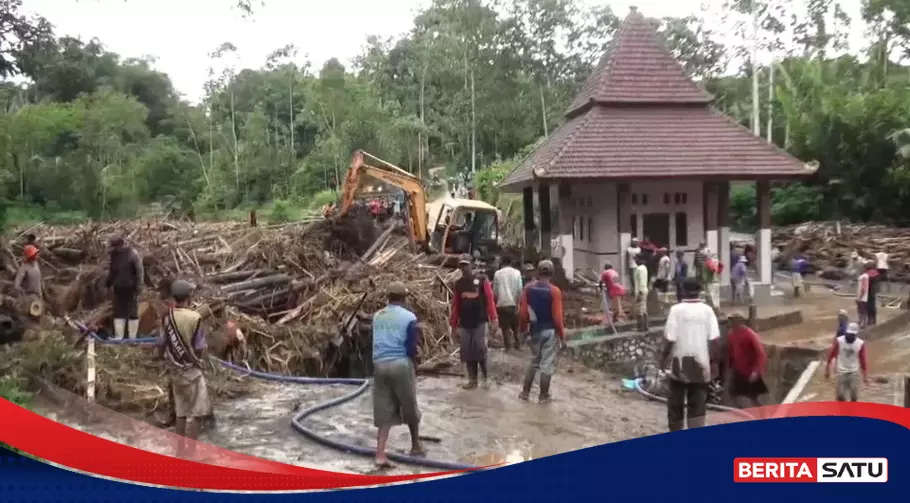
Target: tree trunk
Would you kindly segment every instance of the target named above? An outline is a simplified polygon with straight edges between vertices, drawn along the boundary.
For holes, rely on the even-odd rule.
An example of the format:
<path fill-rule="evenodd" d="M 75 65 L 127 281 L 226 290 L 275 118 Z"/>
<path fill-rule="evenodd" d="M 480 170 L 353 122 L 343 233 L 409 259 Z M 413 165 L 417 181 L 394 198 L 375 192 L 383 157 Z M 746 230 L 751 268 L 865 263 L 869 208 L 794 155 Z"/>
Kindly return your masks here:
<path fill-rule="evenodd" d="M 471 170 L 472 174 L 476 172 L 476 121 L 475 98 L 475 89 L 474 72 L 472 68 L 470 72 L 470 88 L 471 110 Z"/>
<path fill-rule="evenodd" d="M 548 138 L 548 128 L 547 117 L 546 104 L 544 90 L 545 90 L 543 85 L 539 85 L 540 100 L 541 110 L 541 114 L 544 136 Z"/>
<path fill-rule="evenodd" d="M 759 89 L 759 64 L 758 60 L 759 30 L 759 21 L 758 0 L 751 0 L 751 6 L 752 28 L 752 48 L 751 52 L 752 82 L 752 123 L 753 135 L 761 137 L 760 116 Z"/>
<path fill-rule="evenodd" d="M 774 79 L 775 75 L 775 60 L 773 54 L 769 67 L 769 81 L 768 94 L 766 136 L 768 142 L 773 144 L 773 121 L 774 109 L 775 89 L 774 87 L 775 83 Z"/>
<path fill-rule="evenodd" d="M 230 102 L 231 121 L 233 140 L 234 144 L 233 155 L 235 174 L 235 185 L 238 197 L 240 196 L 239 175 L 239 157 L 238 140 L 235 116 L 235 112 L 234 101 L 235 97 L 231 81 Z"/>

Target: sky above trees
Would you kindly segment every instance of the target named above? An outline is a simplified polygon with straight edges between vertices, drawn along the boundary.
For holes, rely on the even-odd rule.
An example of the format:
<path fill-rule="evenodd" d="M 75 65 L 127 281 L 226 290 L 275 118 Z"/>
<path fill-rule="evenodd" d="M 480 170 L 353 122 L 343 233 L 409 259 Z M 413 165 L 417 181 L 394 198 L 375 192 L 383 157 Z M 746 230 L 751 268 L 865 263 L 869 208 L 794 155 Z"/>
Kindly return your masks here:
<path fill-rule="evenodd" d="M 126 57 L 155 57 L 155 68 L 168 74 L 178 90 L 194 103 L 202 97 L 211 62 L 210 53 L 223 42 L 232 42 L 237 48 L 236 67 L 258 68 L 274 49 L 291 43 L 299 48 L 298 60 L 309 59 L 317 69 L 327 60 L 334 57 L 346 62 L 360 54 L 369 34 L 384 37 L 397 36 L 411 29 L 415 12 L 429 3 L 424 0 L 333 0 L 327 1 L 265 0 L 264 5 L 254 5 L 254 14 L 245 17 L 235 6 L 235 0 L 30 0 L 24 3 L 27 10 L 42 15 L 54 24 L 56 34 L 76 36 L 86 41 L 97 38 L 110 50 Z M 719 10 L 721 2 L 698 0 L 581 0 L 580 4 L 590 6 L 609 5 L 622 16 L 633 4 L 648 16 L 659 17 L 695 14 L 720 22 Z M 856 0 L 844 6 L 851 16 L 858 17 L 860 0 Z M 862 31 L 859 27 L 851 36 L 852 45 L 861 45 Z M 735 40 L 731 29 L 718 38 L 723 44 Z M 703 13 L 702 3 L 713 6 Z M 792 0 L 796 5 L 806 0 Z"/>

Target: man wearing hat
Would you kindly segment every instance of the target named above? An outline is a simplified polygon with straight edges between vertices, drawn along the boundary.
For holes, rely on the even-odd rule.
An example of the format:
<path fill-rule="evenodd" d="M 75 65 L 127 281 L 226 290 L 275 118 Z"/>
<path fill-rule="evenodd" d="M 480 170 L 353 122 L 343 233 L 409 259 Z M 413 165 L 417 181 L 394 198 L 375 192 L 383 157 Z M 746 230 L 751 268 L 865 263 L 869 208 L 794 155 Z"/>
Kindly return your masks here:
<path fill-rule="evenodd" d="M 139 329 L 138 308 L 138 295 L 144 283 L 144 269 L 142 259 L 133 248 L 126 246 L 122 237 L 116 236 L 110 240 L 110 267 L 106 283 L 107 288 L 111 290 L 112 296 L 113 324 L 115 339 L 121 340 L 127 332 L 129 338 L 135 338 Z"/>
<path fill-rule="evenodd" d="M 373 342 L 373 409 L 374 423 L 378 430 L 375 463 L 382 468 L 391 466 L 386 453 L 386 445 L 391 427 L 404 423 L 409 427 L 411 439 L 411 455 L 423 455 L 424 451 L 419 438 L 420 414 L 416 397 L 416 370 L 414 362 L 416 358 L 421 335 L 415 314 L 405 307 L 408 291 L 402 283 L 395 282 L 390 285 L 387 291 L 388 305 L 374 314 L 372 326 Z"/>
<path fill-rule="evenodd" d="M 459 257 L 460 278 L 454 282 L 454 292 L 451 309 L 450 324 L 453 337 L 457 335 L 460 345 L 461 360 L 466 363 L 468 374 L 468 381 L 463 387 L 468 390 L 478 387 L 478 368 L 485 386 L 487 377 L 487 326 L 495 326 L 498 320 L 494 296 L 490 282 L 482 275 L 474 275 L 471 257 L 465 253 Z"/>
<path fill-rule="evenodd" d="M 192 456 L 200 432 L 201 420 L 210 413 L 211 407 L 207 391 L 207 385 L 202 370 L 202 358 L 207 345 L 200 314 L 188 307 L 195 285 L 184 280 L 176 280 L 171 285 L 171 295 L 173 303 L 162 321 L 162 337 L 159 343 L 159 354 L 168 362 L 168 372 L 173 392 L 173 406 L 176 417 L 176 433 L 182 437 L 178 444 L 177 457 Z M 192 441 L 187 446 L 184 437 Z"/>
<path fill-rule="evenodd" d="M 540 375 L 540 388 L 539 403 L 547 403 L 551 400 L 549 391 L 552 376 L 555 372 L 559 347 L 566 347 L 562 295 L 561 290 L 550 282 L 554 271 L 554 264 L 549 260 L 542 260 L 538 265 L 538 279 L 525 287 L 520 301 L 519 318 L 520 331 L 530 333 L 529 342 L 533 355 L 526 372 L 519 399 L 528 400 L 535 376 L 539 371 Z"/>
<path fill-rule="evenodd" d="M 832 345 L 826 365 L 825 378 L 829 380 L 832 363 L 836 361 L 836 401 L 858 401 L 861 376 L 863 383 L 868 383 L 866 348 L 863 340 L 858 337 L 860 326 L 856 323 L 849 323 L 845 335 L 838 337 Z"/>

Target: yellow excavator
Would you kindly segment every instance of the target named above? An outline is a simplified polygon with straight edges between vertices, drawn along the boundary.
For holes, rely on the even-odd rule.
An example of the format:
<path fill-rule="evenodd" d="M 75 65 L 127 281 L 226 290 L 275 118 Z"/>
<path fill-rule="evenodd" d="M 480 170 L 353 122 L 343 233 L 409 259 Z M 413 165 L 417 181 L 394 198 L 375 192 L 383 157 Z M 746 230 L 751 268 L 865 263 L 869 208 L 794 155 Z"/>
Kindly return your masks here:
<path fill-rule="evenodd" d="M 447 194 L 441 198 L 430 203 L 420 179 L 403 169 L 359 149 L 354 154 L 342 188 L 342 196 L 336 215 L 348 214 L 355 206 L 362 186 L 366 178 L 372 178 L 402 190 L 405 195 L 406 222 L 412 240 L 427 252 L 442 253 L 453 257 L 465 253 L 471 254 L 475 259 L 490 262 L 500 254 L 500 212 L 493 206 L 481 201 L 451 197 Z"/>

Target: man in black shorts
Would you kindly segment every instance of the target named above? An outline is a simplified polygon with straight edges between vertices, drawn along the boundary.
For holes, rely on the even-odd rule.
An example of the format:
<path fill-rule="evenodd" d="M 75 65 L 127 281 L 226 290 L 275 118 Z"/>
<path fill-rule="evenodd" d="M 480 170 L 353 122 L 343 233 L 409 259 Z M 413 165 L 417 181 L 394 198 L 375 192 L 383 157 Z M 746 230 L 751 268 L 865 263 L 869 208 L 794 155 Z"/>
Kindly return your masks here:
<path fill-rule="evenodd" d="M 744 318 L 741 314 L 735 313 L 729 316 L 730 328 L 728 334 L 728 366 L 730 370 L 729 391 L 734 403 L 741 408 L 758 407 L 762 405 L 760 397 L 768 392 L 767 386 L 763 379 L 766 356 L 763 346 L 757 334 L 745 324 Z"/>

